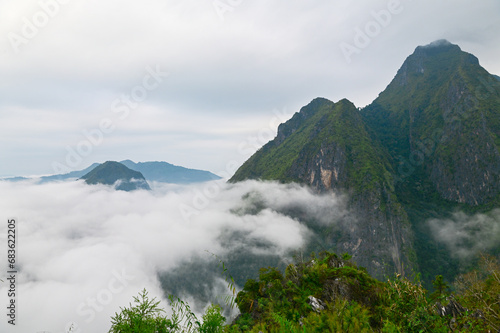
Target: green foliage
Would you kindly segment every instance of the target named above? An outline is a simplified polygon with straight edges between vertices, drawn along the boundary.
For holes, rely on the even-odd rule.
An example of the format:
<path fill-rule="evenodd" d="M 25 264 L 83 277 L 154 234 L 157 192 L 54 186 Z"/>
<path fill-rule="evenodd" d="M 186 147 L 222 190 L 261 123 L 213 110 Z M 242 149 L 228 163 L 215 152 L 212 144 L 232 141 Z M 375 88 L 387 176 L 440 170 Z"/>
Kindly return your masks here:
<path fill-rule="evenodd" d="M 295 333 L 324 332 L 346 332 L 359 333 L 372 332 L 370 325 L 370 317 L 368 311 L 362 306 L 355 302 L 342 301 L 338 300 L 321 313 L 311 312 L 304 318 L 296 322 L 276 313 L 271 314 L 270 323 L 257 325 L 259 331 L 266 332 L 274 332 L 278 333 L 285 332 Z"/>
<path fill-rule="evenodd" d="M 171 295 L 168 297 L 170 306 L 172 310 L 171 322 L 172 320 L 174 330 L 171 332 L 184 332 L 188 333 L 197 332 L 202 325 L 196 316 L 192 311 L 188 303 L 186 303 L 180 299 Z"/>
<path fill-rule="evenodd" d="M 350 302 L 346 300 L 337 300 L 327 308 L 327 310 L 320 313 L 312 312 L 303 320 L 307 332 L 347 332 L 358 333 L 371 332 L 372 330 L 370 323 L 370 315 L 368 309 L 354 301 Z"/>
<path fill-rule="evenodd" d="M 443 276 L 441 275 L 437 275 L 435 280 L 432 283 L 434 287 L 435 291 L 430 295 L 432 300 L 441 300 L 447 296 L 447 290 L 449 289 L 449 285 L 445 282 Z"/>
<path fill-rule="evenodd" d="M 500 265 L 498 259 L 483 254 L 479 268 L 468 273 L 460 275 L 455 281 L 454 286 L 459 296 L 457 297 L 464 307 L 470 309 L 474 309 L 466 319 L 474 322 L 485 330 L 490 330 L 495 332 L 500 330 Z"/>
<path fill-rule="evenodd" d="M 223 332 L 223 325 L 225 321 L 225 317 L 221 314 L 222 310 L 220 306 L 212 304 L 210 307 L 208 307 L 204 315 L 202 316 L 203 322 L 200 327 L 199 330 L 200 333 L 219 333 Z"/>
<path fill-rule="evenodd" d="M 231 293 L 230 295 L 225 295 L 224 298 L 224 302 L 232 308 L 236 307 L 236 285 L 233 277 L 229 274 L 228 269 L 224 261 L 215 254 L 208 251 L 206 251 L 210 254 L 217 260 L 218 264 L 217 263 L 217 268 L 222 268 L 222 273 L 227 284 L 227 287 Z"/>
<path fill-rule="evenodd" d="M 164 311 L 163 309 L 159 308 L 160 301 L 156 301 L 157 298 L 149 299 L 147 291 L 145 289 L 141 292 L 140 292 L 138 297 L 134 297 L 134 307 L 131 303 L 129 308 L 121 308 L 121 313 L 116 313 L 114 317 L 111 318 L 112 325 L 109 331 L 111 333 L 138 333 L 136 332 L 153 333 L 172 332 L 173 330 L 178 328 L 178 321 L 168 319 L 163 315 Z"/>
<path fill-rule="evenodd" d="M 443 317 L 438 314 L 435 302 L 427 297 L 427 292 L 418 280 L 412 281 L 399 275 L 385 283 L 379 282 L 347 260 L 340 258 L 332 253 L 324 252 L 318 256 L 312 255 L 311 260 L 288 265 L 283 274 L 275 268 L 269 267 L 261 270 L 258 280 L 248 280 L 243 289 L 238 295 L 236 301 L 242 314 L 233 326 L 226 328 L 231 332 L 378 332 L 390 333 L 417 332 L 449 332 L 451 327 L 452 331 L 469 332 L 482 332 L 487 328 L 496 328 L 498 318 L 494 318 L 500 287 L 500 269 L 489 261 L 485 267 L 482 279 L 469 276 L 462 286 L 464 290 L 457 297 L 466 304 L 470 304 L 481 312 L 469 310 L 455 318 Z M 435 284 L 440 300 L 444 300 L 448 286 L 442 277 L 436 276 Z M 317 313 L 307 302 L 309 295 L 322 300 L 324 309 Z"/>
<path fill-rule="evenodd" d="M 395 279 L 388 281 L 386 289 L 386 307 L 384 310 L 384 332 L 447 332 L 447 326 L 443 319 L 438 315 L 429 302 L 426 297 L 426 292 L 419 282 L 413 283 L 406 278 L 402 278 L 398 275 Z"/>
<path fill-rule="evenodd" d="M 235 323 L 242 332 L 250 325 L 265 329 L 270 332 L 279 331 L 301 332 L 305 326 L 307 332 L 327 330 L 361 332 L 370 327 L 370 320 L 374 312 L 374 306 L 379 305 L 381 301 L 379 295 L 383 284 L 369 276 L 364 270 L 359 269 L 350 261 L 343 259 L 332 253 L 324 252 L 317 256 L 313 255 L 309 262 L 303 262 L 289 265 L 285 270 L 285 275 L 275 268 L 269 267 L 261 270 L 258 281 L 248 280 L 243 289 L 237 296 L 236 301 L 243 316 Z M 324 301 L 327 309 L 317 314 L 308 303 L 309 295 Z M 349 258 L 348 254 L 342 257 Z"/>
<path fill-rule="evenodd" d="M 290 332 L 294 333 L 315 332 L 375 332 L 392 333 L 415 332 L 468 332 L 473 333 L 500 330 L 500 265 L 496 258 L 484 256 L 479 269 L 460 276 L 454 283 L 456 301 L 466 309 L 461 313 L 455 313 L 455 317 L 439 315 L 435 301 L 427 297 L 427 292 L 418 280 L 412 281 L 399 275 L 385 283 L 379 282 L 347 259 L 349 255 L 345 254 L 341 257 L 329 252 L 322 252 L 317 256 L 313 254 L 308 262 L 302 261 L 287 266 L 284 273 L 273 267 L 261 268 L 258 280 L 249 279 L 235 298 L 241 313 L 233 324 L 224 326 L 225 320 L 220 305 L 209 305 L 200 321 L 183 300 L 169 297 L 172 314 L 168 319 L 156 298 L 150 299 L 144 289 L 130 306 L 113 317 L 110 333 L 163 332 L 237 333 L 242 332 Z M 442 276 L 437 275 L 434 283 L 438 300 L 444 304 L 447 286 Z M 317 299 L 322 308 L 313 308 L 308 302 L 311 296 Z"/>
<path fill-rule="evenodd" d="M 401 331 L 399 327 L 394 323 L 388 320 L 384 320 L 384 324 L 381 332 L 384 333 L 401 333 Z"/>
<path fill-rule="evenodd" d="M 214 305 L 209 306 L 202 317 L 203 321 L 201 323 L 196 316 L 191 310 L 189 305 L 181 300 L 169 295 L 169 301 L 172 312 L 171 319 L 164 314 L 165 310 L 159 307 L 160 302 L 154 298 L 149 300 L 148 293 L 145 289 L 140 292 L 138 297 L 134 297 L 134 305 L 130 304 L 130 308 L 121 308 L 121 313 L 116 313 L 111 319 L 112 325 L 108 333 L 165 333 L 175 332 L 192 333 L 196 332 L 205 333 L 219 333 L 223 332 L 225 317 L 221 314 L 222 310 L 220 306 Z"/>

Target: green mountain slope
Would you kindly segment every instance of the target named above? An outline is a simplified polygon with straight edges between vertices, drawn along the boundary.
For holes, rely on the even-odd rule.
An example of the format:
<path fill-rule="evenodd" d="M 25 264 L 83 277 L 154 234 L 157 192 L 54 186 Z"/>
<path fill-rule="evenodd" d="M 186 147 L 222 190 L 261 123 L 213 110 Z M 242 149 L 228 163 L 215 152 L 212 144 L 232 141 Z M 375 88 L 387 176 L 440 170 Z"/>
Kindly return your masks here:
<path fill-rule="evenodd" d="M 81 177 L 88 184 L 95 184 L 116 185 L 116 190 L 130 191 L 140 189 L 151 190 L 144 176 L 139 172 L 130 169 L 118 162 L 108 161 L 93 169 L 93 170 Z"/>
<path fill-rule="evenodd" d="M 500 110 L 500 81 L 480 66 L 477 58 L 446 41 L 439 41 L 426 46 L 417 47 L 414 53 L 408 57 L 394 79 L 372 104 L 361 111 L 373 139 L 381 143 L 390 153 L 398 199 L 403 204 L 412 224 L 415 237 L 414 246 L 424 280 L 429 281 L 437 274 L 442 274 L 450 280 L 466 265 L 471 263 L 461 260 L 435 239 L 428 224 L 429 218 L 448 218 L 452 212 L 459 210 L 471 213 L 488 211 L 500 205 L 500 156 L 499 152 Z"/>
<path fill-rule="evenodd" d="M 411 187 L 412 175 L 422 173 L 418 178 L 430 181 L 430 195 L 433 190 L 438 191 L 438 197 L 451 201 L 475 206 L 487 203 L 498 198 L 500 187 L 500 82 L 480 66 L 476 57 L 460 50 L 458 46 L 440 40 L 427 46 L 418 47 L 412 55 L 408 57 L 394 79 L 372 104 L 363 110 L 363 116 L 375 135 L 390 152 L 397 179 Z"/>
<path fill-rule="evenodd" d="M 379 147 L 374 144 L 368 135 L 358 110 L 352 103 L 345 99 L 335 103 L 322 98 L 317 98 L 294 115 L 291 120 L 280 126 L 277 137 L 266 145 L 249 159 L 235 174 L 230 181 L 257 178 L 265 180 L 272 180 L 308 182 L 313 186 L 323 189 L 331 189 L 339 186 L 360 189 L 372 188 L 376 183 L 383 183 L 387 185 L 391 183 L 390 174 L 387 169 L 389 165 Z"/>

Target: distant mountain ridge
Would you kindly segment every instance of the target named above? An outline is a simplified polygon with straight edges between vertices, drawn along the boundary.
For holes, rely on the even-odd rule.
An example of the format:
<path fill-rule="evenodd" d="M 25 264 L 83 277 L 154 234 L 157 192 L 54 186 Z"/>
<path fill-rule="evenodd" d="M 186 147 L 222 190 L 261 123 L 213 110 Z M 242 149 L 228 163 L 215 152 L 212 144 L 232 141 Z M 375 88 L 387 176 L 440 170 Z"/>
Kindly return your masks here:
<path fill-rule="evenodd" d="M 156 161 L 152 162 L 142 162 L 136 163 L 130 160 L 126 160 L 119 162 L 131 169 L 141 172 L 147 180 L 161 182 L 177 184 L 187 184 L 220 179 L 222 178 L 208 171 L 194 169 L 190 169 L 164 162 L 160 162 Z"/>
<path fill-rule="evenodd" d="M 88 173 L 81 177 L 87 184 L 92 185 L 100 184 L 107 185 L 112 185 L 116 186 L 116 190 L 131 191 L 140 189 L 151 190 L 144 176 L 139 172 L 130 169 L 121 163 L 113 161 L 108 161 L 99 165 Z"/>
<path fill-rule="evenodd" d="M 427 281 L 444 272 L 450 276 L 457 272 L 458 263 L 454 255 L 434 239 L 426 221 L 430 218 L 445 217 L 458 209 L 470 212 L 482 212 L 500 206 L 500 80 L 480 66 L 477 58 L 444 39 L 418 48 L 405 61 L 387 88 L 368 106 L 359 110 L 345 98 L 335 103 L 323 98 L 316 98 L 279 127 L 277 136 L 261 148 L 236 171 L 230 182 L 252 179 L 274 180 L 306 184 L 320 192 L 334 190 L 349 194 L 349 208 L 357 214 L 359 224 L 345 223 L 340 231 L 326 228 L 320 232 L 324 243 L 330 245 L 338 253 L 349 252 L 357 262 L 379 278 L 398 272 L 409 274 L 420 271 Z"/>
<path fill-rule="evenodd" d="M 208 171 L 187 168 L 175 165 L 165 162 L 160 162 L 156 161 L 152 162 L 142 162 L 136 163 L 130 160 L 125 160 L 120 162 L 122 164 L 133 170 L 141 172 L 148 181 L 162 182 L 174 184 L 189 184 L 214 180 L 220 179 L 222 178 Z M 44 183 L 54 181 L 63 181 L 81 178 L 81 177 L 100 165 L 99 163 L 93 163 L 92 165 L 82 170 L 70 172 L 66 174 L 62 174 L 47 176 L 43 176 L 39 178 L 39 183 Z M 22 177 L 10 177 L 2 180 L 11 181 L 20 181 L 27 180 L 30 178 Z"/>
<path fill-rule="evenodd" d="M 100 165 L 99 163 L 93 163 L 92 165 L 82 170 L 74 171 L 70 172 L 66 174 L 61 174 L 48 176 L 44 176 L 40 177 L 40 183 L 42 183 L 54 181 L 60 181 L 70 179 L 76 179 L 81 177 Z"/>

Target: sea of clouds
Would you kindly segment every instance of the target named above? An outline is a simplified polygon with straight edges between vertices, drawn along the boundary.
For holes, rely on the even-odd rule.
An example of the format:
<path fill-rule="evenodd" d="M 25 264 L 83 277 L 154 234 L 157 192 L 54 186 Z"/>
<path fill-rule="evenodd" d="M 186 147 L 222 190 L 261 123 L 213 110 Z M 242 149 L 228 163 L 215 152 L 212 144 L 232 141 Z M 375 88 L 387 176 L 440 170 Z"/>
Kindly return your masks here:
<path fill-rule="evenodd" d="M 300 185 L 271 182 L 249 181 L 233 184 L 221 180 L 187 186 L 152 183 L 152 191 L 141 190 L 132 192 L 117 191 L 108 185 L 86 185 L 82 180 L 39 184 L 34 181 L 10 182 L 0 180 L 0 210 L 4 222 L 0 224 L 0 294 L 3 311 L 0 332 L 41 332 L 64 333 L 73 325 L 73 332 L 108 332 L 112 316 L 133 301 L 133 297 L 145 288 L 151 296 L 162 300 L 161 306 L 169 310 L 164 294 L 173 291 L 185 292 L 191 290 L 205 295 L 201 304 L 216 300 L 223 294 L 228 295 L 226 276 L 206 276 L 223 269 L 215 267 L 219 259 L 237 261 L 242 253 L 254 261 L 254 266 L 249 266 L 249 276 L 258 271 L 260 258 L 279 258 L 286 264 L 292 260 L 291 256 L 318 239 L 315 229 L 341 227 L 344 219 L 355 216 L 346 208 L 347 197 L 333 193 L 320 194 Z M 469 215 L 462 212 L 455 212 L 447 219 L 432 219 L 427 222 L 435 239 L 446 244 L 452 256 L 465 259 L 498 246 L 500 237 L 500 208 L 487 213 Z M 7 221 L 13 218 L 16 222 L 16 278 L 15 282 L 16 326 L 8 324 L 7 309 L 10 285 L 7 262 Z M 202 312 L 197 296 L 183 293 L 182 297 L 196 308 L 197 314 Z"/>
<path fill-rule="evenodd" d="M 172 271 L 195 258 L 213 260 L 212 253 L 223 259 L 237 247 L 251 253 L 265 255 L 290 256 L 291 252 L 304 247 L 313 235 L 313 231 L 286 211 L 306 215 L 319 226 L 334 224 L 346 214 L 345 198 L 336 194 L 319 195 L 299 185 L 251 181 L 234 184 L 217 181 L 195 185 L 183 186 L 152 183 L 152 191 L 119 192 L 108 186 L 90 186 L 81 181 L 74 181 L 40 184 L 31 181 L 17 182 L 1 181 L 0 186 L 0 210 L 4 222 L 0 226 L 0 280 L 0 303 L 4 304 L 0 332 L 67 332 L 71 323 L 75 332 L 107 332 L 111 324 L 110 319 L 121 307 L 128 306 L 143 288 L 162 301 L 161 306 L 168 308 L 158 273 Z M 9 282 L 7 278 L 7 221 L 11 218 L 16 218 L 16 326 L 7 324 L 7 310 Z M 223 278 L 219 277 L 218 293 L 224 284 Z M 233 234 L 238 236 L 237 242 L 230 241 Z"/>

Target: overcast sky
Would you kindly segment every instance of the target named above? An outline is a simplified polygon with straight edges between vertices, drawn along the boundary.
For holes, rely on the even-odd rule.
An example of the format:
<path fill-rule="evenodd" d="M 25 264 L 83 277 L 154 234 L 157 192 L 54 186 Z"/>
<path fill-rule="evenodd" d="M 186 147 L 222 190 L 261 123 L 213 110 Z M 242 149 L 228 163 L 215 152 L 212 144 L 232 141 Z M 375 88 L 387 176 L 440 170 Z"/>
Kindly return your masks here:
<path fill-rule="evenodd" d="M 10 1 L 0 0 L 0 176 L 46 174 L 85 168 L 93 162 L 129 159 L 136 161 L 162 160 L 187 167 L 205 169 L 217 173 L 234 170 L 227 164 L 241 164 L 259 147 L 274 136 L 277 125 L 319 95 L 335 102 L 346 97 L 360 107 L 367 105 L 386 87 L 404 60 L 416 47 L 444 38 L 478 57 L 482 66 L 492 73 L 500 74 L 500 2 L 496 0 L 458 0 L 420 1 L 414 0 L 308 1 L 218 0 L 214 1 L 170 0 L 118 1 L 74 0 Z"/>

